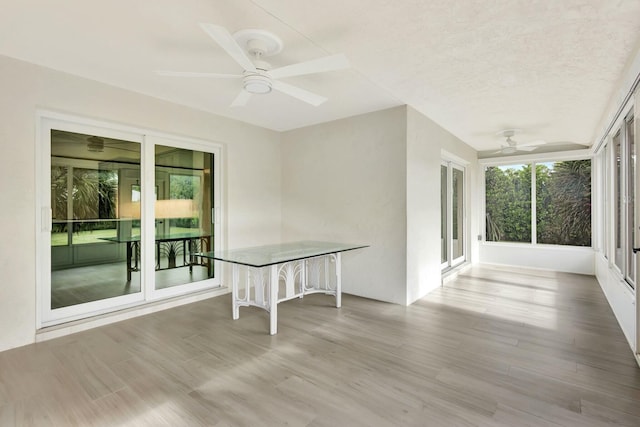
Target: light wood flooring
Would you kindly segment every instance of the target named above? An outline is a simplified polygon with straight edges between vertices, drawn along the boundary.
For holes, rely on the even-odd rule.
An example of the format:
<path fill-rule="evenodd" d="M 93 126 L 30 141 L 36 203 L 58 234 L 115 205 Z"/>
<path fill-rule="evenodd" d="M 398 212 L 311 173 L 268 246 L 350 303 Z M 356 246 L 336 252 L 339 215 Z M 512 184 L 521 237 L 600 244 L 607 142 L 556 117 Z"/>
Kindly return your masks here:
<path fill-rule="evenodd" d="M 345 295 L 342 309 L 336 309 L 330 296 L 313 295 L 279 305 L 279 335 L 268 336 L 268 315 L 259 309 L 242 308 L 239 321 L 231 321 L 230 296 L 215 298 L 53 340 L 0 353 L 0 426 L 27 425 L 50 426 L 273 426 L 555 426 L 640 425 L 640 371 L 594 277 L 487 266 L 473 268 L 408 308 Z"/>

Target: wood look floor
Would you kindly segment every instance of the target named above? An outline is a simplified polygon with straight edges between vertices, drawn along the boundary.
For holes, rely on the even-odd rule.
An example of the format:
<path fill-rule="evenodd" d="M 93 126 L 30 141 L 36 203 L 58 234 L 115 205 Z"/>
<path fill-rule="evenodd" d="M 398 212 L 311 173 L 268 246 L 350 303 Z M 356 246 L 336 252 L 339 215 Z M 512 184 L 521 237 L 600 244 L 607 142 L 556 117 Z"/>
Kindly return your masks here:
<path fill-rule="evenodd" d="M 595 279 L 588 276 L 483 266 L 475 267 L 408 308 L 345 295 L 342 309 L 336 309 L 330 296 L 314 295 L 279 305 L 279 335 L 268 336 L 268 314 L 258 309 L 242 308 L 240 320 L 231 321 L 230 296 L 224 296 L 33 345 L 0 353 L 0 426 L 26 425 L 49 426 L 358 426 L 582 426 L 615 425 L 640 426 L 640 370 Z"/>

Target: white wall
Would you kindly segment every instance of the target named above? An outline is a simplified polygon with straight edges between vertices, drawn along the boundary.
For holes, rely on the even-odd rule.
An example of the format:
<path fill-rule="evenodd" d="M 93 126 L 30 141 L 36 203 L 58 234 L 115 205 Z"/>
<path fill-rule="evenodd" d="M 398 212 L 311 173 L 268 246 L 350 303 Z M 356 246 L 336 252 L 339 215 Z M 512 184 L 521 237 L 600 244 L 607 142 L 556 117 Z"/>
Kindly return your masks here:
<path fill-rule="evenodd" d="M 637 359 L 640 364 L 640 296 L 630 290 L 617 268 L 610 266 L 604 255 L 604 248 L 598 248 L 595 257 L 596 277 Z M 627 63 L 615 90 L 606 108 L 594 139 L 592 151 L 595 153 L 600 147 L 600 143 L 611 137 L 610 129 L 619 118 L 615 115 L 627 106 L 626 102 L 634 102 L 636 144 L 637 144 L 640 126 L 639 114 L 640 106 L 639 100 L 640 88 L 636 87 L 634 95 L 629 96 L 636 80 L 640 74 L 640 44 L 638 44 L 634 53 Z M 612 223 L 608 228 L 602 212 L 598 211 L 595 217 L 597 222 L 593 227 L 599 234 L 600 242 L 604 241 L 604 233 L 609 233 L 608 243 L 615 242 L 615 232 Z M 600 167 L 595 179 L 599 180 L 599 185 L 595 185 L 596 191 L 604 191 L 606 177 Z M 640 196 L 640 175 L 636 175 L 635 194 L 636 206 Z M 640 223 L 640 212 L 636 207 L 635 221 Z M 613 217 L 616 212 L 609 206 L 605 205 Z M 598 194 L 598 200 L 604 200 L 604 195 Z M 634 246 L 638 245 L 637 234 Z M 608 184 L 612 186 L 612 176 Z M 640 258 L 636 256 L 636 262 L 640 262 Z M 608 250 L 613 252 L 613 247 Z"/>
<path fill-rule="evenodd" d="M 471 207 L 476 184 L 472 177 L 476 175 L 476 151 L 412 108 L 399 107 L 288 132 L 283 135 L 283 209 L 283 236 L 285 240 L 311 239 L 347 241 L 371 244 L 370 248 L 349 256 L 343 264 L 345 292 L 399 304 L 409 304 L 441 285 L 440 250 L 440 166 L 443 149 L 467 163 L 467 188 L 465 203 Z M 464 220 L 470 237 L 477 234 L 477 216 L 472 209 Z M 471 257 L 477 252 L 477 242 L 469 238 Z"/>
<path fill-rule="evenodd" d="M 465 179 L 466 189 L 464 202 L 468 208 L 465 223 L 468 238 L 467 253 L 467 260 L 474 260 L 477 256 L 477 241 L 474 237 L 478 232 L 476 208 L 477 204 L 473 197 L 477 192 L 477 182 L 474 178 L 477 173 L 477 152 L 428 118 L 412 108 L 407 107 L 407 174 L 406 178 L 407 204 L 407 257 L 406 261 L 407 279 L 407 296 L 406 303 L 410 304 L 441 285 L 441 218 L 440 197 L 441 185 L 440 168 L 443 150 L 465 162 Z"/>
<path fill-rule="evenodd" d="M 398 107 L 283 133 L 282 160 L 283 240 L 325 240 L 369 244 L 368 248 L 345 254 L 343 260 L 343 290 L 348 293 L 400 304 L 406 304 L 406 147 L 406 107 Z"/>
<path fill-rule="evenodd" d="M 595 275 L 594 260 L 594 252 L 592 248 L 586 248 L 566 246 L 540 245 L 535 245 L 512 243 L 482 243 L 480 251 L 481 256 L 480 261 L 484 263 L 517 266 L 572 273 Z"/>
<path fill-rule="evenodd" d="M 36 108 L 43 108 L 207 140 L 222 142 L 225 146 L 226 240 L 229 247 L 235 247 L 272 242 L 280 237 L 281 204 L 280 193 L 280 137 L 278 133 L 73 76 L 12 59 L 0 56 L 0 146 L 2 150 L 0 164 L 0 278 L 0 351 L 33 342 L 35 338 L 36 307 L 35 258 L 35 149 Z"/>
<path fill-rule="evenodd" d="M 609 266 L 609 261 L 600 253 L 595 254 L 595 275 L 613 311 L 624 334 L 632 349 L 636 349 L 636 311 L 635 296 L 618 271 L 614 270 L 614 267 Z"/>

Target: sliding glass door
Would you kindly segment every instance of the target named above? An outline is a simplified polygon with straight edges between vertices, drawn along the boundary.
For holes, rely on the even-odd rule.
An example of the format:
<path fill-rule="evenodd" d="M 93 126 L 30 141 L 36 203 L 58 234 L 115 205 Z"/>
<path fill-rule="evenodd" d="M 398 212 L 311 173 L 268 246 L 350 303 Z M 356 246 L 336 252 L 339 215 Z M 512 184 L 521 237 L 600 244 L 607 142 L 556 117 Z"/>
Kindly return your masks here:
<path fill-rule="evenodd" d="M 443 162 L 441 165 L 441 265 L 442 269 L 450 268 L 461 263 L 465 260 L 465 229 L 464 224 L 465 212 L 464 199 L 465 195 L 464 182 L 464 168 L 451 162 Z"/>
<path fill-rule="evenodd" d="M 40 327 L 95 315 L 155 300 L 220 286 L 213 262 L 198 256 L 200 252 L 213 250 L 219 243 L 219 223 L 215 221 L 220 202 L 219 187 L 219 148 L 202 142 L 145 135 L 130 131 L 53 119 L 43 119 L 41 135 L 43 152 L 39 161 L 43 170 L 39 181 L 42 231 L 38 242 L 40 311 Z"/>
<path fill-rule="evenodd" d="M 46 287 L 43 291 L 43 319 L 74 318 L 83 312 L 102 312 L 108 307 L 132 304 L 143 300 L 141 281 L 140 246 L 136 244 L 133 250 L 131 267 L 126 256 L 130 249 L 126 239 L 139 234 L 140 222 L 129 217 L 133 213 L 125 211 L 122 196 L 125 177 L 140 180 L 142 152 L 141 148 L 142 136 L 96 129 L 90 127 L 60 123 L 60 126 L 49 125 L 44 133 L 43 147 L 47 148 L 48 172 L 45 177 L 47 192 L 43 196 L 49 201 L 50 211 L 49 233 L 44 237 L 43 246 L 48 247 Z M 139 218 L 140 205 L 134 217 Z"/>
<path fill-rule="evenodd" d="M 212 250 L 215 235 L 214 230 L 214 179 L 215 161 L 213 153 L 164 145 L 155 145 L 155 180 L 157 188 L 157 196 L 155 202 L 155 240 L 156 256 L 155 289 L 159 290 L 188 284 L 214 278 L 215 274 L 213 262 L 195 254 Z"/>

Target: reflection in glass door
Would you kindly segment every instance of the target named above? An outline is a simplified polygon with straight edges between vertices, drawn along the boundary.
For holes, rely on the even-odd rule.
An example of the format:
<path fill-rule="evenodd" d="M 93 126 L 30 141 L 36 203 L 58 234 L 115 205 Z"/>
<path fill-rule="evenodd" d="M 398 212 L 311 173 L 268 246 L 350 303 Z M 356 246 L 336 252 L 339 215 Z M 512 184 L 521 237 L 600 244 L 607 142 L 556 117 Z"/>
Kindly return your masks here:
<path fill-rule="evenodd" d="M 465 244 L 464 211 L 464 169 L 461 167 L 450 162 L 445 162 L 441 167 L 441 265 L 442 269 L 450 268 L 461 263 L 465 260 Z"/>
<path fill-rule="evenodd" d="M 85 134 L 52 129 L 50 135 L 51 147 L 50 190 L 52 220 L 50 239 L 51 262 L 50 301 L 48 310 L 56 310 L 141 292 L 139 230 L 140 209 L 126 211 L 123 184 L 125 176 L 139 181 L 141 152 L 139 143 Z"/>
<path fill-rule="evenodd" d="M 213 226 L 214 174 L 214 153 L 160 145 L 155 145 L 155 178 L 157 190 L 155 205 L 155 261 L 156 265 L 155 282 L 155 289 L 163 289 L 210 279 L 214 277 L 214 263 L 195 254 L 213 250 L 214 234 Z"/>

